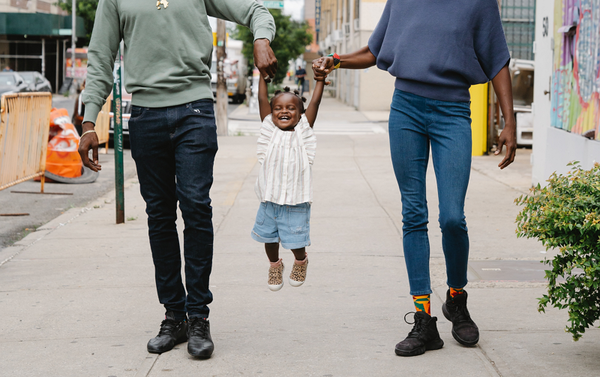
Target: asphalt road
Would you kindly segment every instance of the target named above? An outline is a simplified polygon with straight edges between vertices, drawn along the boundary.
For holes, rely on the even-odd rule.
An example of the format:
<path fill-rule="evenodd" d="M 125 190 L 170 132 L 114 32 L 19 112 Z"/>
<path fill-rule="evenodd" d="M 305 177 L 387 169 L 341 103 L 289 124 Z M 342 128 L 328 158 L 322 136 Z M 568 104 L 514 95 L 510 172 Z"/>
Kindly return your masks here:
<path fill-rule="evenodd" d="M 90 184 L 73 184 L 45 183 L 45 194 L 40 194 L 41 183 L 31 180 L 0 191 L 0 249 L 9 246 L 44 224 L 53 219 L 70 208 L 83 206 L 110 191 L 114 189 L 114 180 L 115 174 L 113 149 L 109 149 L 107 154 L 100 154 L 99 158 L 102 166 L 102 170 L 97 180 Z M 135 166 L 129 150 L 124 149 L 124 175 L 125 179 L 135 176 Z M 53 96 L 53 107 L 67 109 L 71 115 L 74 105 L 74 99 L 60 96 Z M 227 108 L 229 114 L 238 106 L 230 103 Z M 14 191 L 25 191 L 30 193 L 18 193 Z M 13 216 L 17 214 L 28 214 L 21 216 Z"/>

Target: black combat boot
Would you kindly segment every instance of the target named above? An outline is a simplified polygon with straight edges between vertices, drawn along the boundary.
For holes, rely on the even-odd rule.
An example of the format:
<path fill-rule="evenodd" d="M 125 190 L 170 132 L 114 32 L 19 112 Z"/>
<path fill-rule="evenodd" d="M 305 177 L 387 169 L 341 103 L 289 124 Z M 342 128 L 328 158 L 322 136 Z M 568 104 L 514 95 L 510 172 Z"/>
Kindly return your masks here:
<path fill-rule="evenodd" d="M 450 294 L 450 290 L 448 290 L 446 302 L 442 305 L 442 312 L 447 319 L 452 322 L 452 334 L 456 341 L 465 346 L 472 346 L 476 345 L 479 339 L 479 333 L 478 328 L 471 318 L 467 306 L 467 291 L 457 295 L 453 298 Z"/>
<path fill-rule="evenodd" d="M 436 325 L 437 317 L 432 317 L 426 313 L 418 310 L 414 315 L 414 324 L 413 328 L 405 339 L 397 344 L 395 348 L 395 353 L 399 356 L 414 356 L 423 354 L 428 350 L 434 350 L 442 348 L 444 343 L 440 337 Z"/>

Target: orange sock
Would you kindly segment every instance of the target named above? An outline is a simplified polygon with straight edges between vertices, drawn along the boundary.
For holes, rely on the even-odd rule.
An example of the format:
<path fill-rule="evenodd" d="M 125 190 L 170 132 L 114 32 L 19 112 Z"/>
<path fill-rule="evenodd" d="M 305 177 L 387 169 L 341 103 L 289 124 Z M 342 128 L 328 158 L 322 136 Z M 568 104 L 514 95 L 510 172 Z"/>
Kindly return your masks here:
<path fill-rule="evenodd" d="M 453 298 L 460 294 L 462 294 L 464 293 L 464 289 L 462 288 L 450 288 L 450 296 Z"/>
<path fill-rule="evenodd" d="M 417 311 L 422 311 L 430 315 L 430 296 L 431 295 L 428 294 L 424 295 L 419 295 L 413 296 L 413 299 L 414 305 Z"/>

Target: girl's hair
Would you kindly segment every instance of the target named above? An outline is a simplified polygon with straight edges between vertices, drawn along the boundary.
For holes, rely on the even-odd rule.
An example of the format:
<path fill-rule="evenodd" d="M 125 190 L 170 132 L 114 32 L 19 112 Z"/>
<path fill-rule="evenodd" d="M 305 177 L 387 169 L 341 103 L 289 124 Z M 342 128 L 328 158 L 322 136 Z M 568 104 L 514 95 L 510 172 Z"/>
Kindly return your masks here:
<path fill-rule="evenodd" d="M 304 104 L 305 101 L 306 103 L 306 98 L 300 96 L 300 92 L 297 90 L 292 90 L 287 86 L 282 89 L 284 91 L 280 90 L 275 91 L 273 97 L 271 98 L 270 105 L 272 109 L 272 106 L 273 100 L 277 97 L 283 94 L 287 93 L 295 95 L 298 99 L 300 104 L 301 112 L 302 115 L 305 111 Z"/>

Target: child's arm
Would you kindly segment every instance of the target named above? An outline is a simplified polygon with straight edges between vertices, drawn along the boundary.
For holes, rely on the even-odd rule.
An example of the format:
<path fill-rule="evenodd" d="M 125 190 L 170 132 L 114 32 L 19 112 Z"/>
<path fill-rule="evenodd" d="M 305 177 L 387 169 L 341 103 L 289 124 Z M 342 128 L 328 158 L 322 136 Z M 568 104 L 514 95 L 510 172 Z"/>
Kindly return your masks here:
<path fill-rule="evenodd" d="M 316 119 L 323 92 L 325 76 L 323 79 L 316 81 L 315 88 L 310 102 L 305 112 L 305 115 L 308 121 L 311 128 L 312 128 Z"/>
<path fill-rule="evenodd" d="M 265 117 L 271 113 L 271 108 L 268 97 L 268 89 L 267 84 L 265 80 L 261 75 L 259 82 L 259 90 L 258 94 L 259 108 L 260 113 L 261 121 L 263 121 Z"/>

